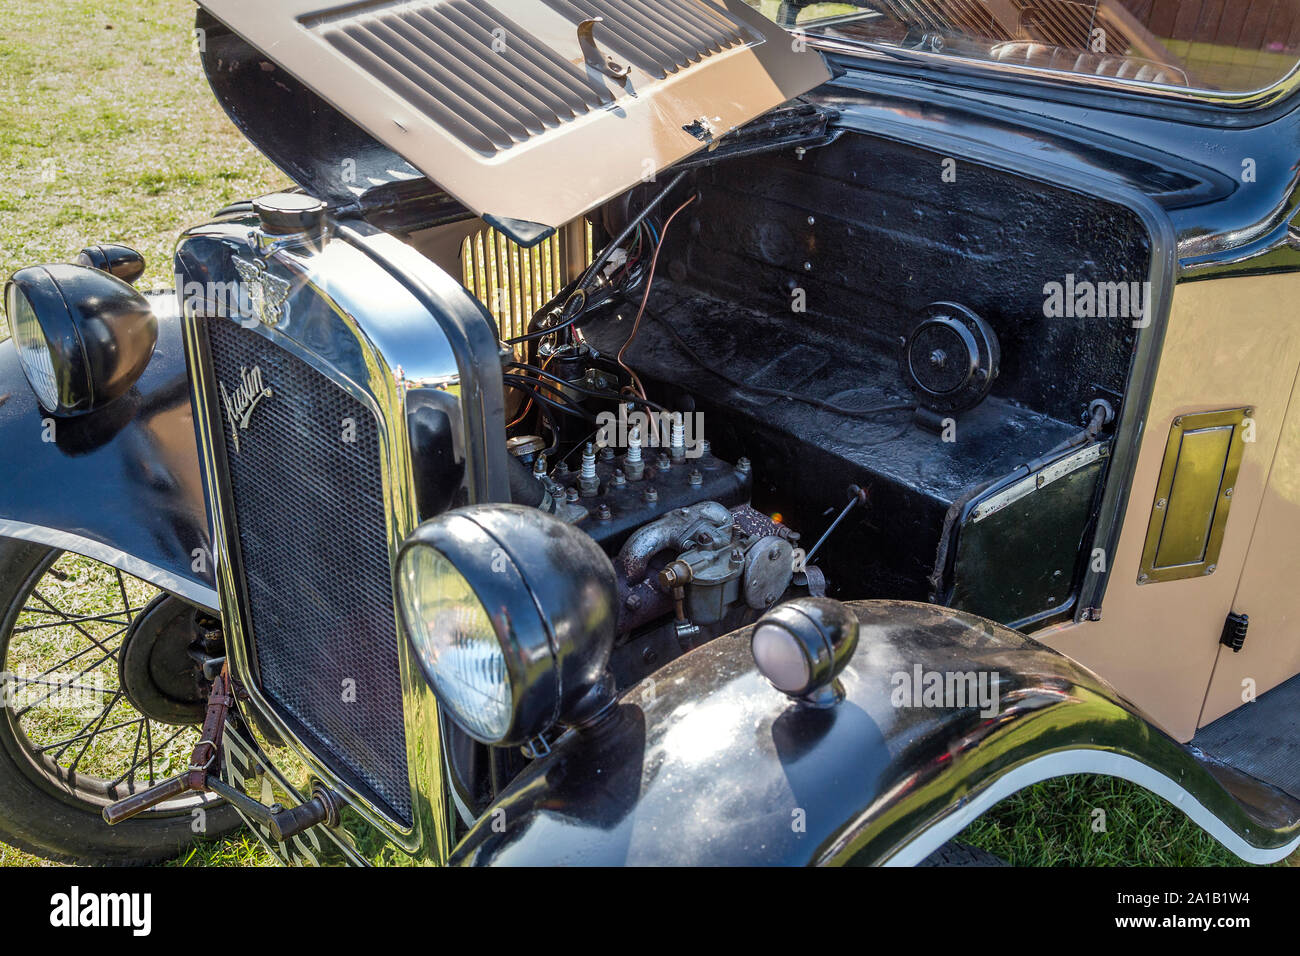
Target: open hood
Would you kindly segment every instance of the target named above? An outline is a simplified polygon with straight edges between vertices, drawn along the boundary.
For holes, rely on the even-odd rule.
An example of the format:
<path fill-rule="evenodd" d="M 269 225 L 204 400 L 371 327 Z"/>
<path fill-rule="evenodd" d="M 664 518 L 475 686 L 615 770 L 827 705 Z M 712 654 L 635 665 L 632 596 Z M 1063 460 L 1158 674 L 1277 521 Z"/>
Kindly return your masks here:
<path fill-rule="evenodd" d="M 321 6 L 319 0 L 201 0 L 207 11 L 361 128 L 401 156 L 474 213 L 522 232 L 559 226 L 718 139 L 727 132 L 830 78 L 821 56 L 738 0 L 373 0 Z"/>

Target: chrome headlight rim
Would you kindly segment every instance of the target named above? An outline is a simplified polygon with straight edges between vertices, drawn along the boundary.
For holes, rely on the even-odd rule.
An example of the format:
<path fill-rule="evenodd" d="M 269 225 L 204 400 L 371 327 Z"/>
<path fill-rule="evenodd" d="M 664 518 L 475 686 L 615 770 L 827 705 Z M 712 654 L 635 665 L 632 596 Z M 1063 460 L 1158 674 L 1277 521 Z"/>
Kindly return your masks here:
<path fill-rule="evenodd" d="M 486 504 L 451 511 L 422 524 L 403 544 L 395 566 L 403 629 L 429 685 L 437 695 L 438 678 L 425 670 L 425 658 L 417 642 L 419 622 L 410 622 L 404 589 L 407 564 L 414 549 L 431 547 L 465 580 L 489 618 L 506 663 L 512 712 L 508 731 L 491 739 L 473 732 L 441 695 L 439 700 L 460 727 L 481 743 L 499 746 L 525 744 L 559 723 L 578 718 L 604 696 L 599 692 L 605 678 L 617 617 L 617 586 L 612 563 L 592 538 L 551 515 L 518 505 Z"/>

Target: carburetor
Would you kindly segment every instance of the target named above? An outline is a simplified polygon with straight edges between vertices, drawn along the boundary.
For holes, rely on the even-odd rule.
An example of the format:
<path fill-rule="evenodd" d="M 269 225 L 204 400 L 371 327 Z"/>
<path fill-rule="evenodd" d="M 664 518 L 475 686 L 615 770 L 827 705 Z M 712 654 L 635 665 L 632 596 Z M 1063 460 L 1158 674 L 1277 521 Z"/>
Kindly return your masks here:
<path fill-rule="evenodd" d="M 702 626 L 720 622 L 730 609 L 742 603 L 757 611 L 774 605 L 790 585 L 794 569 L 794 544 L 799 536 L 746 505 L 730 509 L 714 500 L 677 508 L 640 528 L 627 539 L 614 562 L 619 573 L 622 603 L 618 630 L 623 633 L 673 611 L 679 639 L 688 644 Z M 651 573 L 651 561 L 667 553 L 670 557 L 656 575 Z"/>

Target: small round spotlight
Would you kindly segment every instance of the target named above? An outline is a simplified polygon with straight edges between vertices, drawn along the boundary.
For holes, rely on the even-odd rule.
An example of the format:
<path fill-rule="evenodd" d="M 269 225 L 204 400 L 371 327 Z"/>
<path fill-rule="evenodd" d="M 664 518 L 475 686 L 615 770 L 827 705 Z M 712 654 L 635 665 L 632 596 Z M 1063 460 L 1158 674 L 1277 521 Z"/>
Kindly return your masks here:
<path fill-rule="evenodd" d="M 127 393 L 149 363 L 157 340 L 157 320 L 146 299 L 125 282 L 106 272 L 80 265 L 56 264 L 25 268 L 14 273 L 5 287 L 4 299 L 10 327 L 22 368 L 42 407 L 54 415 L 73 416 L 97 409 Z"/>
<path fill-rule="evenodd" d="M 851 659 L 858 642 L 858 619 L 851 609 L 840 602 L 829 598 L 807 597 L 789 601 L 764 614 L 755 624 L 751 637 L 751 649 L 758 670 L 777 689 L 791 697 L 819 705 L 831 704 L 842 696 L 834 680 Z"/>
<path fill-rule="evenodd" d="M 423 523 L 405 542 L 397 560 L 397 582 L 404 628 L 427 681 L 453 719 L 476 740 L 495 745 L 523 744 L 558 723 L 580 723 L 594 716 L 612 699 L 605 677 L 617 619 L 617 588 L 613 564 L 592 538 L 561 520 L 532 508 L 494 503 L 454 510 Z"/>

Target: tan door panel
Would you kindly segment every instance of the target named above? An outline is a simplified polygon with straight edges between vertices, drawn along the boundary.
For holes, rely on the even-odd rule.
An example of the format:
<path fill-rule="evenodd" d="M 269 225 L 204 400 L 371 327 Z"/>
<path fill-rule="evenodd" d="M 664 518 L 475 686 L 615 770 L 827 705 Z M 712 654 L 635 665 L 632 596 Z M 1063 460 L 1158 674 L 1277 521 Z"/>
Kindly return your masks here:
<path fill-rule="evenodd" d="M 1185 742 L 1194 735 L 1218 655 L 1220 634 L 1243 570 L 1300 357 L 1300 332 L 1287 311 L 1295 280 L 1287 276 L 1261 276 L 1183 283 L 1175 288 L 1167 332 L 1127 509 L 1115 554 L 1108 556 L 1109 575 L 1101 621 L 1063 625 L 1034 633 L 1034 637 L 1098 672 L 1170 734 Z M 1176 416 L 1246 407 L 1255 409 L 1255 440 L 1244 449 L 1215 571 L 1196 577 L 1142 584 L 1137 583 L 1171 425 Z M 1300 602 L 1300 590 L 1293 583 L 1280 593 L 1293 603 Z"/>
<path fill-rule="evenodd" d="M 1297 573 L 1300 568 L 1300 379 L 1291 396 L 1244 568 L 1232 609 L 1250 616 L 1246 642 L 1238 653 L 1222 644 L 1199 724 L 1203 726 L 1243 704 L 1247 680 L 1256 697 L 1300 672 L 1300 582 Z"/>
<path fill-rule="evenodd" d="M 732 129 L 829 79 L 823 59 L 739 0 L 379 0 L 322 5 L 317 0 L 202 0 L 203 7 L 477 214 L 557 227 L 705 146 Z M 580 24 L 598 16 L 601 22 L 585 27 L 580 40 Z"/>

